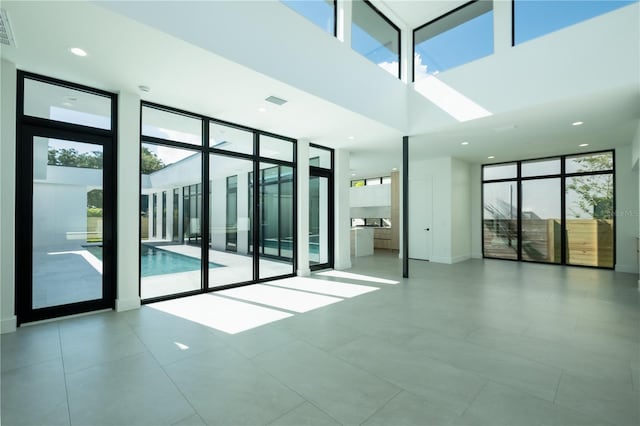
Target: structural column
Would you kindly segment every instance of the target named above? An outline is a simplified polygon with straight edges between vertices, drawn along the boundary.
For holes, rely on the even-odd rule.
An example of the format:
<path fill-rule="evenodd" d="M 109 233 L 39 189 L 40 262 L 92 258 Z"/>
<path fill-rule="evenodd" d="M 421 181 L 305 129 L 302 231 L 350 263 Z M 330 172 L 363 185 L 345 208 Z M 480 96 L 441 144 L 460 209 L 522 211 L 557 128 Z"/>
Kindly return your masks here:
<path fill-rule="evenodd" d="M 0 106 L 1 139 L 0 148 L 0 298 L 0 329 L 1 333 L 12 332 L 16 330 L 17 320 L 15 313 L 15 200 L 16 126 L 16 105 L 17 73 L 15 64 L 2 59 L 0 67 L 0 77 L 1 83 L 0 90 L 2 94 Z"/>
<path fill-rule="evenodd" d="M 296 171 L 297 175 L 297 273 L 298 276 L 310 276 L 309 259 L 309 140 L 298 140 L 296 145 L 297 157 Z"/>
<path fill-rule="evenodd" d="M 494 34 L 494 53 L 497 54 L 510 51 L 512 44 L 512 0 L 499 0 L 493 2 Z"/>
<path fill-rule="evenodd" d="M 337 0 L 336 9 L 337 7 L 337 19 L 336 23 L 337 33 L 337 38 L 341 41 L 347 46 L 351 46 L 351 33 L 352 11 L 352 0 Z"/>
<path fill-rule="evenodd" d="M 349 193 L 350 183 L 349 158 L 350 156 L 349 151 L 342 149 L 336 149 L 334 152 L 335 157 L 334 162 L 334 254 L 334 269 L 347 269 L 351 268 L 350 235 L 351 226 L 350 215 L 350 204 Z"/>
<path fill-rule="evenodd" d="M 140 99 L 138 95 L 131 93 L 121 92 L 118 97 L 118 116 L 117 187 L 117 287 L 116 310 L 121 311 L 140 308 L 139 279 L 139 258 L 131 253 L 137 253 L 140 219 L 137 213 L 139 209 L 140 189 L 137 184 L 131 184 L 139 181 L 140 147 Z"/>

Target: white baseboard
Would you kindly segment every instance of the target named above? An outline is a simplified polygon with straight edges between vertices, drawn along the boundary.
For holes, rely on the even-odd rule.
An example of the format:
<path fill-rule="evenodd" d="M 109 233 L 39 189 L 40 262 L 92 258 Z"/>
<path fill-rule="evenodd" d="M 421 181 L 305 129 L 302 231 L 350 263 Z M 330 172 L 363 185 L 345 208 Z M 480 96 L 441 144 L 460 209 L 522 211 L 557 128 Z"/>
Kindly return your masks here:
<path fill-rule="evenodd" d="M 638 265 L 620 264 L 616 264 L 615 267 L 615 272 L 632 273 L 638 273 Z"/>
<path fill-rule="evenodd" d="M 467 254 L 468 255 L 457 256 L 453 257 L 451 263 L 457 263 L 465 261 L 471 259 L 471 255 Z"/>
<path fill-rule="evenodd" d="M 452 262 L 452 258 L 448 257 L 436 257 L 432 256 L 429 260 L 429 261 L 434 263 L 451 264 Z"/>
<path fill-rule="evenodd" d="M 481 252 L 479 253 L 472 253 L 471 257 L 475 259 L 482 259 L 483 257 L 482 253 Z"/>
<path fill-rule="evenodd" d="M 296 275 L 299 276 L 306 277 L 311 275 L 311 270 L 308 268 L 304 269 L 298 269 Z"/>
<path fill-rule="evenodd" d="M 15 315 L 10 317 L 0 320 L 0 334 L 15 332 L 17 328 L 17 318 Z"/>
<path fill-rule="evenodd" d="M 115 304 L 115 310 L 118 312 L 132 310 L 140 308 L 141 304 L 140 298 L 135 298 L 133 299 L 116 299 Z"/>

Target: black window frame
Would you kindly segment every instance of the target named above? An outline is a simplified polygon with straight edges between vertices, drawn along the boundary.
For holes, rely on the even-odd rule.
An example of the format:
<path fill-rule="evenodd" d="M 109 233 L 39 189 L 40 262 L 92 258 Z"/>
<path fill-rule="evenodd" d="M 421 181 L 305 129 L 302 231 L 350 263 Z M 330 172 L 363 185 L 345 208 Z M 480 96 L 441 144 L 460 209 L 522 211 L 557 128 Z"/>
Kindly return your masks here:
<path fill-rule="evenodd" d="M 379 16 L 397 32 L 398 36 L 397 50 L 398 52 L 398 73 L 396 78 L 401 79 L 402 77 L 402 52 L 401 48 L 402 42 L 402 30 L 368 0 L 352 0 L 355 1 L 360 1 L 368 6 Z M 353 20 L 353 16 L 352 14 L 351 26 L 356 25 Z M 355 51 L 353 48 L 353 43 L 351 40 L 351 44 L 350 48 Z M 370 60 L 363 55 L 367 60 Z M 359 55 L 361 53 L 356 51 Z"/>
<path fill-rule="evenodd" d="M 481 164 L 481 239 L 482 257 L 488 259 L 534 263 L 550 265 L 567 266 L 611 270 L 615 270 L 617 250 L 616 244 L 617 240 L 616 198 L 616 168 L 615 149 L 601 150 L 541 157 L 512 161 L 485 164 Z M 611 174 L 613 179 L 613 222 L 612 231 L 613 235 L 612 246 L 612 267 L 585 265 L 568 263 L 568 249 L 566 239 L 566 180 L 572 177 L 603 175 Z M 561 262 L 555 263 L 522 259 L 522 182 L 536 180 L 549 179 L 560 178 L 561 239 Z M 484 221 L 485 216 L 484 199 L 484 183 L 499 183 L 501 182 L 515 182 L 517 186 L 517 233 L 518 243 L 516 259 L 512 259 L 487 256 L 485 252 L 485 244 Z M 573 172 L 565 172 L 567 158 L 588 156 L 594 154 L 611 154 L 612 162 L 612 170 Z M 560 159 L 560 173 L 530 176 L 522 177 L 522 164 L 527 162 L 554 159 Z M 495 179 L 484 179 L 484 167 L 513 164 L 517 164 L 517 174 L 515 178 Z"/>
<path fill-rule="evenodd" d="M 413 54 L 411 58 L 411 81 L 415 83 L 415 64 L 416 42 L 416 33 L 422 29 L 437 22 L 450 16 L 472 5 L 472 4 L 484 1 L 491 3 L 491 10 L 493 10 L 493 0 L 471 0 L 434 19 L 423 24 L 416 28 L 412 32 L 412 52 Z M 493 30 L 495 34 L 495 27 Z M 495 45 L 494 47 L 494 54 L 495 52 Z M 451 29 L 456 27 L 452 27 Z"/>
<path fill-rule="evenodd" d="M 17 73 L 16 102 L 16 194 L 15 227 L 21 231 L 21 238 L 15 239 L 15 311 L 18 326 L 29 322 L 94 311 L 102 309 L 114 309 L 117 292 L 118 229 L 117 218 L 118 213 L 117 196 L 118 112 L 118 94 L 107 91 L 19 69 Z M 103 261 L 102 298 L 34 309 L 32 305 L 33 279 L 33 255 L 32 251 L 33 237 L 32 211 L 33 207 L 33 147 L 31 142 L 25 143 L 27 139 L 34 136 L 51 137 L 74 140 L 86 140 L 103 146 L 103 212 L 110 212 L 103 215 Z M 33 80 L 109 98 L 111 103 L 111 113 L 110 129 L 104 129 L 78 124 L 32 116 L 24 114 L 26 79 Z"/>
<path fill-rule="evenodd" d="M 210 156 L 213 154 L 224 157 L 249 160 L 253 162 L 253 173 L 259 172 L 260 163 L 269 163 L 279 165 L 288 166 L 292 168 L 293 218 L 292 229 L 294 242 L 297 242 L 297 140 L 292 138 L 211 117 L 156 103 L 142 100 L 140 104 L 140 124 L 139 145 L 148 144 L 178 148 L 201 154 L 201 194 L 202 198 L 201 211 L 202 216 L 201 223 L 201 284 L 199 289 L 159 296 L 140 300 L 142 304 L 150 303 L 216 291 L 296 276 L 298 262 L 297 243 L 293 243 L 292 266 L 292 273 L 264 278 L 259 278 L 259 254 L 253 254 L 253 280 L 213 287 L 209 287 L 209 277 L 208 268 L 203 266 L 210 263 L 209 257 L 208 242 L 210 238 L 210 199 L 211 195 L 209 175 Z M 197 145 L 145 135 L 142 134 L 142 114 L 143 106 L 162 110 L 171 113 L 201 120 L 201 143 Z M 209 134 L 210 124 L 217 124 L 249 132 L 253 135 L 253 153 L 249 154 L 221 149 L 209 145 Z M 260 156 L 259 136 L 262 135 L 291 142 L 293 153 L 292 161 L 281 160 Z M 253 214 L 252 219 L 255 223 L 258 217 L 259 186 L 254 186 L 252 195 L 254 203 L 250 208 Z M 138 260 L 141 265 L 140 253 L 142 242 L 141 230 L 139 228 Z M 253 248 L 258 246 L 259 233 L 253 232 Z M 139 173 L 138 191 L 142 189 L 142 173 Z M 141 296 L 141 273 L 138 277 L 138 291 Z M 140 167 L 142 161 L 140 157 Z"/>
<path fill-rule="evenodd" d="M 330 168 L 309 165 L 309 177 L 328 178 L 328 205 L 327 207 L 329 212 L 327 220 L 328 231 L 329 233 L 327 242 L 328 246 L 328 262 L 316 264 L 308 266 L 312 271 L 324 269 L 333 268 L 335 260 L 335 213 L 334 215 L 335 203 L 334 177 L 335 169 L 335 153 L 334 149 L 311 143 L 308 145 L 314 148 L 328 151 L 330 154 Z"/>

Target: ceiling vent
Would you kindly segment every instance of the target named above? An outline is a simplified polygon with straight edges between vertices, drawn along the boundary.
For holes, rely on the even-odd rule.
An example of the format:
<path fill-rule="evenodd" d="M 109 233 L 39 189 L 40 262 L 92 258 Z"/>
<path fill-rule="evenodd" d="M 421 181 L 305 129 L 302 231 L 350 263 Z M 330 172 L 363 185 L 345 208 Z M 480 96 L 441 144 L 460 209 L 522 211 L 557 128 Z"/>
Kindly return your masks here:
<path fill-rule="evenodd" d="M 11 47 L 15 47 L 15 40 L 9 22 L 7 13 L 5 9 L 0 9 L 0 44 Z"/>
<path fill-rule="evenodd" d="M 266 101 L 280 106 L 288 102 L 287 101 L 287 100 L 282 99 L 275 96 L 270 96 L 265 99 L 265 101 Z"/>

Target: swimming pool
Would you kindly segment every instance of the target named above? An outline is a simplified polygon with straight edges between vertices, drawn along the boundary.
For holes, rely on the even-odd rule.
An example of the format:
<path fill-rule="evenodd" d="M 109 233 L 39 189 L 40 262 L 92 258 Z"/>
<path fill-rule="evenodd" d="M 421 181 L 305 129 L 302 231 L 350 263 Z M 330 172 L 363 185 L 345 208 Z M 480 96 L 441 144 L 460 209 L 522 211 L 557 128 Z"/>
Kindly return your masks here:
<path fill-rule="evenodd" d="M 201 263 L 200 259 L 195 258 L 172 252 L 144 244 L 141 245 L 141 276 L 145 277 L 192 271 L 199 271 Z M 89 246 L 85 248 L 96 257 L 102 260 L 102 246 Z M 225 266 L 213 262 L 209 262 L 209 269 Z"/>

